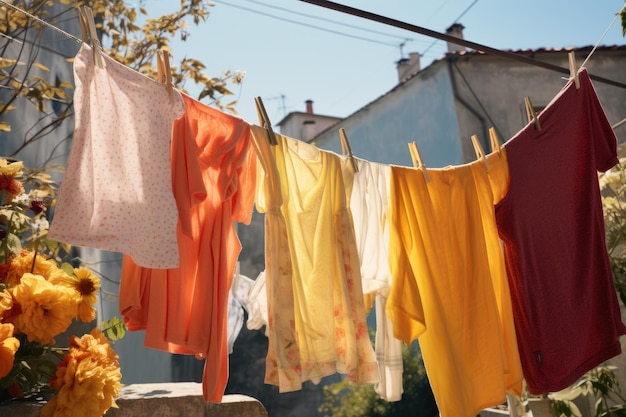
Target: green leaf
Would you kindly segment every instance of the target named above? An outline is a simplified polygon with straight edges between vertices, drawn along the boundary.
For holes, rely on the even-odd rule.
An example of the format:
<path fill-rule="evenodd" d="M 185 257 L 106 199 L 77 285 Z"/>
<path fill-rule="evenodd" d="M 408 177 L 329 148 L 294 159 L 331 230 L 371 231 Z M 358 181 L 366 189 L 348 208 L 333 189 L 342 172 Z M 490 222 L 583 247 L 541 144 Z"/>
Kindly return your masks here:
<path fill-rule="evenodd" d="M 626 4 L 621 10 L 619 14 L 620 14 L 621 23 L 622 29 L 622 36 L 625 37 L 626 35 Z"/>
<path fill-rule="evenodd" d="M 22 247 L 20 239 L 18 236 L 10 232 L 7 236 L 7 246 L 10 251 L 14 253 L 18 253 L 21 251 Z"/>
<path fill-rule="evenodd" d="M 74 269 L 72 265 L 66 262 L 63 262 L 61 266 L 61 268 L 67 275 L 72 276 L 74 275 Z"/>
<path fill-rule="evenodd" d="M 123 322 L 121 322 L 117 316 L 103 322 L 99 326 L 104 334 L 109 340 L 114 342 L 123 338 L 126 332 L 126 328 Z"/>

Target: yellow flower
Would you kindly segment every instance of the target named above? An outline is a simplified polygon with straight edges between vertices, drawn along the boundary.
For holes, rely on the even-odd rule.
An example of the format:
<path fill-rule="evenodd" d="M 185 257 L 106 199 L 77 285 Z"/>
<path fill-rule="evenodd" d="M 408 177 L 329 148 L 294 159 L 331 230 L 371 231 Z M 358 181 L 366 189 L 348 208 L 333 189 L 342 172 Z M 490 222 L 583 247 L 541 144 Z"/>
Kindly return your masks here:
<path fill-rule="evenodd" d="M 0 378 L 5 376 L 12 370 L 15 354 L 20 345 L 19 340 L 13 336 L 14 326 L 8 323 L 4 324 L 0 322 Z"/>
<path fill-rule="evenodd" d="M 13 305 L 8 321 L 14 324 L 17 332 L 21 332 L 27 335 L 29 341 L 34 341 L 44 344 L 54 344 L 54 337 L 67 329 L 76 313 L 76 302 L 71 291 L 63 286 L 56 286 L 41 276 L 27 273 L 22 276 L 20 284 L 8 290 L 13 298 Z"/>
<path fill-rule="evenodd" d="M 0 175 L 4 175 L 19 176 L 22 174 L 23 165 L 23 161 L 18 161 L 10 163 L 4 158 L 0 158 Z"/>
<path fill-rule="evenodd" d="M 59 393 L 44 406 L 41 417 L 100 417 L 111 407 L 118 408 L 114 400 L 119 394 L 121 387 L 121 374 L 117 356 L 102 333 L 96 328 L 90 334 L 79 337 L 73 336 L 70 340 L 70 351 L 63 361 L 58 365 L 56 373 L 50 380 L 50 386 Z"/>
<path fill-rule="evenodd" d="M 100 288 L 100 280 L 88 268 L 74 268 L 74 275 L 60 274 L 53 277 L 49 281 L 56 285 L 62 285 L 72 289 L 75 293 L 77 302 L 77 319 L 83 322 L 90 322 L 94 320 L 96 311 L 94 305 L 97 300 L 97 292 Z"/>
<path fill-rule="evenodd" d="M 26 273 L 32 273 L 43 277 L 48 280 L 54 281 L 54 278 L 66 273 L 58 267 L 54 261 L 47 259 L 41 254 L 37 254 L 37 256 L 32 252 L 23 249 L 20 254 L 13 259 L 5 281 L 9 286 L 13 286 L 19 284 L 21 277 Z M 33 265 L 33 257 L 34 259 L 34 268 Z"/>

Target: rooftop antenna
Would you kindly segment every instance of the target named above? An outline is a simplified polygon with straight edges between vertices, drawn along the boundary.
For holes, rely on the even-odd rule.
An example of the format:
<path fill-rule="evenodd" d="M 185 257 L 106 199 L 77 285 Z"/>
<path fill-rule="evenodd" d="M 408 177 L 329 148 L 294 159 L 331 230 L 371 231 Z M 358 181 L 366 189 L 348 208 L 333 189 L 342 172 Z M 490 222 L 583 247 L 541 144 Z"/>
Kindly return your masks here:
<path fill-rule="evenodd" d="M 403 48 L 409 40 L 407 39 L 406 39 L 401 43 L 399 44 L 400 54 L 400 61 L 403 61 L 401 60 L 405 59 L 404 57 Z"/>
<path fill-rule="evenodd" d="M 282 117 L 285 117 L 286 115 L 286 109 L 285 98 L 286 98 L 285 94 L 280 94 L 280 96 L 276 96 L 267 98 L 265 99 L 266 101 L 271 100 L 280 100 L 281 105 L 280 103 L 279 109 L 283 112 Z"/>

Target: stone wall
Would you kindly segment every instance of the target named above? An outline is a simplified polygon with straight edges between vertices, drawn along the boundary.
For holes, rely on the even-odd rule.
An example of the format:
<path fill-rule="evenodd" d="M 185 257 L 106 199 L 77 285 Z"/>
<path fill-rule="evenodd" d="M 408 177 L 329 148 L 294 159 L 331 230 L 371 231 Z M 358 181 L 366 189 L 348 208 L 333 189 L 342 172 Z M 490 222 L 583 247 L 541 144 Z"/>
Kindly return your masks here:
<path fill-rule="evenodd" d="M 254 398 L 243 395 L 225 395 L 222 404 L 205 403 L 202 397 L 202 388 L 200 383 L 156 383 L 131 385 L 124 387 L 120 397 L 117 401 L 119 409 L 110 409 L 104 416 L 109 417 L 202 417 L 206 416 L 219 417 L 267 417 L 267 412 L 261 403 Z M 39 417 L 43 403 L 35 403 L 15 402 L 8 405 L 0 405 L 0 416 L 5 417 Z"/>

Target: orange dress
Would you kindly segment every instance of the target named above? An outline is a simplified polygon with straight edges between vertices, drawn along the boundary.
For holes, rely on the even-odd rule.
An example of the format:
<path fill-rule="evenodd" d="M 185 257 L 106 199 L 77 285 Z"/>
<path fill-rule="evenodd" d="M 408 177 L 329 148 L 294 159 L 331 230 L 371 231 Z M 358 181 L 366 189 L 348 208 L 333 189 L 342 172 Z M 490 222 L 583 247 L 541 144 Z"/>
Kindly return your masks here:
<path fill-rule="evenodd" d="M 195 354 L 199 358 L 206 358 L 203 380 L 203 393 L 206 401 L 220 402 L 228 379 L 227 323 L 228 297 L 241 244 L 237 236 L 234 221 L 249 223 L 251 219 L 256 179 L 256 156 L 251 145 L 250 126 L 242 119 L 209 107 L 184 95 L 186 111 L 184 117 L 174 124 L 172 139 L 172 168 L 173 188 L 179 212 L 177 234 L 180 256 L 180 267 L 173 269 L 148 269 L 137 266 L 130 257 L 124 257 L 120 295 L 120 310 L 130 331 L 145 329 L 145 346 L 180 354 Z"/>

